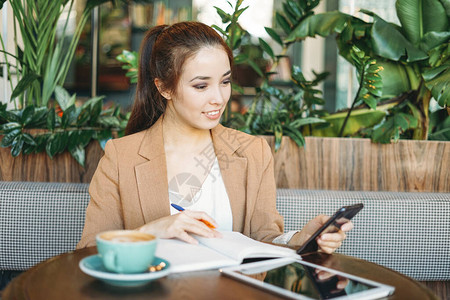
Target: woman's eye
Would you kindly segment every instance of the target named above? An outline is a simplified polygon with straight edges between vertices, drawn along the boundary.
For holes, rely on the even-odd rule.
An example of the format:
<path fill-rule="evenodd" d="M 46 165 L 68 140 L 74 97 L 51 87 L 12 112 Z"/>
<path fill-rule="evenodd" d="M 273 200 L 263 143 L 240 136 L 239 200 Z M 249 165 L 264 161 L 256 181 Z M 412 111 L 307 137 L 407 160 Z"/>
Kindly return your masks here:
<path fill-rule="evenodd" d="M 231 79 L 229 78 L 225 79 L 222 83 L 222 84 L 227 85 L 231 83 Z"/>
<path fill-rule="evenodd" d="M 208 86 L 204 84 L 198 84 L 200 85 L 195 85 L 194 88 L 200 90 L 202 90 L 206 88 Z"/>

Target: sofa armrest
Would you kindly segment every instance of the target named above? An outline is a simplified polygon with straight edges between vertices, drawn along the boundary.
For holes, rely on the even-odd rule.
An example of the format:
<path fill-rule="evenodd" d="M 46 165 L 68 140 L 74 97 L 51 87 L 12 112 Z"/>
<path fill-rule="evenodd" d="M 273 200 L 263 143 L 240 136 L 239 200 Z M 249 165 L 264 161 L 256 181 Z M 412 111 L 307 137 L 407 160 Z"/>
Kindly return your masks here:
<path fill-rule="evenodd" d="M 363 202 L 365 207 L 353 220 L 355 227 L 348 235 L 343 245 L 338 252 L 370 261 L 390 268 L 418 280 L 450 280 L 450 193 L 417 193 L 395 192 L 370 192 L 314 190 L 280 189 L 277 192 L 277 208 L 284 217 L 285 221 L 285 231 L 302 228 L 307 221 L 318 214 L 324 214 L 331 215 L 341 206 Z"/>

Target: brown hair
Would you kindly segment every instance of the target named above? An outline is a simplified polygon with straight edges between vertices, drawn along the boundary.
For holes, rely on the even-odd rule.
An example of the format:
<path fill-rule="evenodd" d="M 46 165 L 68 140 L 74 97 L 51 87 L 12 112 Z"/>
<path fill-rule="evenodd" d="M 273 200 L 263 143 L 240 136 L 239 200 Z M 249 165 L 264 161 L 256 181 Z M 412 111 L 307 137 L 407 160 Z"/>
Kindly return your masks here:
<path fill-rule="evenodd" d="M 135 133 L 150 128 L 164 112 L 166 108 L 166 101 L 159 92 L 154 81 L 156 77 L 161 81 L 163 89 L 171 92 L 175 92 L 182 72 L 183 65 L 188 58 L 195 55 L 202 47 L 221 46 L 227 54 L 232 66 L 233 57 L 232 52 L 220 35 L 212 28 L 202 23 L 189 21 L 177 23 L 170 26 L 162 25 L 154 27 L 147 32 L 141 44 L 139 61 L 138 80 L 135 99 L 127 126 L 125 130 L 126 135 Z"/>

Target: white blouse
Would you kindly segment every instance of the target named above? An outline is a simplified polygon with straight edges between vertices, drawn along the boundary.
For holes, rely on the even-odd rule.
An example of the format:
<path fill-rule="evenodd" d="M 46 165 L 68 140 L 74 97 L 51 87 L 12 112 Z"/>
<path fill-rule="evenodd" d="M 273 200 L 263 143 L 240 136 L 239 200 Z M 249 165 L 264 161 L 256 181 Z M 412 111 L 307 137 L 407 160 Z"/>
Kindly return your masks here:
<path fill-rule="evenodd" d="M 191 210 L 204 211 L 215 220 L 218 225 L 218 230 L 227 231 L 232 231 L 233 221 L 231 207 L 230 203 L 223 180 L 217 158 L 216 156 L 212 167 L 209 172 L 200 189 L 194 187 L 191 191 L 192 197 L 180 194 L 180 192 L 169 189 L 169 198 L 170 202 L 181 206 L 184 208 Z M 172 215 L 179 212 L 171 206 L 170 209 Z M 181 184 L 188 184 L 190 180 L 186 180 Z"/>
<path fill-rule="evenodd" d="M 210 171 L 200 189 L 197 187 L 190 188 L 182 185 L 189 185 L 189 181 L 198 180 L 195 178 L 190 178 L 188 174 L 184 174 L 184 177 L 177 181 L 178 192 L 169 188 L 169 198 L 170 202 L 181 206 L 184 208 L 191 210 L 204 211 L 215 220 L 218 225 L 217 230 L 226 231 L 232 231 L 233 224 L 233 220 L 230 202 L 228 196 L 223 180 L 217 158 L 217 156 Z M 273 243 L 280 244 L 287 244 L 295 233 L 299 231 L 291 231 L 274 238 Z M 170 211 L 171 215 L 179 213 L 176 209 L 170 206 Z M 190 191 L 190 195 L 186 195 L 179 192 L 181 190 L 186 191 L 186 190 Z"/>

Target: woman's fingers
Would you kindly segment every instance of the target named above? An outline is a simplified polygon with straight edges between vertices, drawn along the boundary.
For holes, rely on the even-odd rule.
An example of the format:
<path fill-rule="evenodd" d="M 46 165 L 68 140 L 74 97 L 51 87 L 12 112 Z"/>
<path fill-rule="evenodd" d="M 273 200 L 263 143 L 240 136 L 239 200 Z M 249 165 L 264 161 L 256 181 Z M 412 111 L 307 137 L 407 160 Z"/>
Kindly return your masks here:
<path fill-rule="evenodd" d="M 218 231 L 213 229 L 218 227 L 218 225 L 214 219 L 204 212 L 199 211 L 195 211 L 185 210 L 183 213 L 199 221 L 206 226 L 209 230 L 208 229 L 209 234 L 213 235 L 208 237 L 222 238 L 222 234 Z M 208 222 L 210 224 L 214 226 L 214 228 L 210 228 L 209 225 L 205 224 Z M 206 228 L 204 227 L 202 226 L 202 228 Z M 207 222 L 202 222 L 205 221 Z"/>
<path fill-rule="evenodd" d="M 346 237 L 345 231 L 346 232 L 350 231 L 353 227 L 353 222 L 348 221 L 341 225 L 339 231 L 335 232 L 322 233 L 317 240 L 317 244 L 322 251 L 328 253 L 332 253 L 341 246 L 343 241 Z M 329 217 L 325 215 L 318 215 L 315 219 L 317 223 L 325 224 L 328 221 Z"/>
<path fill-rule="evenodd" d="M 189 216 L 198 220 L 203 220 L 207 221 L 217 228 L 218 226 L 214 219 L 204 212 L 198 211 L 185 210 L 184 213 Z"/>
<path fill-rule="evenodd" d="M 214 220 L 205 213 L 190 211 L 183 211 L 185 212 L 161 218 L 145 225 L 139 228 L 138 230 L 152 234 L 161 238 L 177 238 L 186 242 L 195 244 L 199 242 L 189 234 L 194 234 L 199 236 L 211 238 L 223 236 L 219 232 L 210 228 L 200 220 L 203 218 L 208 219 L 211 223 L 216 224 Z"/>
<path fill-rule="evenodd" d="M 188 234 L 184 231 L 180 231 L 180 233 L 175 237 L 185 242 L 192 244 L 198 244 L 198 241 L 194 238 Z"/>
<path fill-rule="evenodd" d="M 347 221 L 349 222 L 344 223 L 340 228 L 342 231 L 347 232 L 351 230 L 351 228 L 352 230 L 354 226 L 352 222 L 351 221 Z"/>
<path fill-rule="evenodd" d="M 338 248 L 342 245 L 343 240 L 346 238 L 346 234 L 341 230 L 337 231 L 339 232 L 331 233 L 327 233 L 323 234 L 317 239 L 317 243 L 321 250 L 327 253 L 332 253 Z"/>
<path fill-rule="evenodd" d="M 186 233 L 187 232 L 198 235 L 204 237 L 212 238 L 216 236 L 215 232 L 202 222 L 199 219 L 191 217 L 191 212 L 185 211 L 181 213 L 174 216 L 176 220 L 173 224 L 172 228 L 176 231 L 181 230 Z"/>

